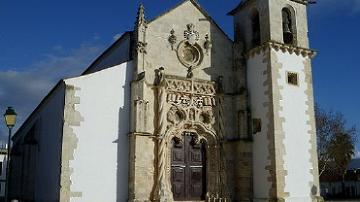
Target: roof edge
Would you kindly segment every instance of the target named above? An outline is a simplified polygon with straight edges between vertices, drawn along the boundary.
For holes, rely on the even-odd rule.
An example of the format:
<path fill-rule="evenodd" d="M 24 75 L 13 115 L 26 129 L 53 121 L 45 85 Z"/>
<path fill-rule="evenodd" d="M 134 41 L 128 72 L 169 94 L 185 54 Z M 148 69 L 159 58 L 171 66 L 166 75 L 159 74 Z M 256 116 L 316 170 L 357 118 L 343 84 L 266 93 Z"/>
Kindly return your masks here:
<path fill-rule="evenodd" d="M 149 21 L 148 22 L 147 24 L 149 24 L 164 16 L 177 8 L 187 2 L 191 2 L 206 18 L 220 30 L 229 41 L 233 42 L 233 41 L 225 32 L 216 22 L 208 13 L 204 8 L 202 8 L 200 4 L 195 0 L 183 0 L 177 4 L 173 7 L 169 9 L 161 14 L 155 17 Z"/>
<path fill-rule="evenodd" d="M 237 6 L 232 10 L 227 13 L 228 16 L 232 16 L 235 15 L 236 12 L 245 6 L 248 5 L 249 2 L 251 2 L 251 0 L 243 0 L 237 5 L 239 6 Z"/>
<path fill-rule="evenodd" d="M 11 138 L 13 141 L 16 140 L 17 136 L 19 136 L 19 134 L 25 127 L 28 123 L 38 112 L 41 108 L 48 100 L 52 95 L 61 85 L 65 85 L 65 83 L 64 79 L 61 79 L 41 101 L 37 106 L 25 120 L 22 124 L 17 130 L 16 132 Z"/>
<path fill-rule="evenodd" d="M 132 36 L 130 35 L 134 32 L 132 31 L 126 31 L 114 42 L 106 49 L 102 53 L 102 54 L 95 59 L 83 73 L 80 74 L 83 75 L 88 74 L 88 73 L 93 67 L 94 66 L 104 57 L 117 45 L 122 42 L 123 39 L 127 36 Z M 131 52 L 130 49 L 129 51 Z"/>

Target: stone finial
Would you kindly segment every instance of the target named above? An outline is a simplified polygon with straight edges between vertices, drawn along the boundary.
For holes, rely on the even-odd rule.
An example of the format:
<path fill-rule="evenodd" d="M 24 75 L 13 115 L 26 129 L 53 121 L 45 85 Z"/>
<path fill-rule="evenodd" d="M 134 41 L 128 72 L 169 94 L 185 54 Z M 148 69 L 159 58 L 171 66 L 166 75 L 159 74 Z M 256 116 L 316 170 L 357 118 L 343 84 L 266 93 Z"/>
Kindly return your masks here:
<path fill-rule="evenodd" d="M 143 4 L 140 4 L 138 9 L 136 21 L 136 25 L 134 26 L 138 27 L 142 25 L 145 25 L 146 26 L 145 12 L 145 8 L 144 8 Z"/>

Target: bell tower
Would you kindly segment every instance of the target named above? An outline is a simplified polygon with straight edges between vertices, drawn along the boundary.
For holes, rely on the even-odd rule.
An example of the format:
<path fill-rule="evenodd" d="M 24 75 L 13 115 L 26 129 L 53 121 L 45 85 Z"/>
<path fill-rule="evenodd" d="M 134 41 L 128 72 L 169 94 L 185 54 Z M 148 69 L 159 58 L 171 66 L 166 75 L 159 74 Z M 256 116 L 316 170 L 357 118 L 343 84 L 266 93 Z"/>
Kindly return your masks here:
<path fill-rule="evenodd" d="M 244 0 L 233 10 L 228 14 L 234 16 L 235 40 L 238 54 L 235 60 L 240 62 L 245 70 L 252 124 L 253 152 L 253 201 L 275 201 L 308 202 L 321 201 L 318 174 L 318 168 L 316 144 L 316 133 L 314 113 L 314 104 L 312 80 L 311 59 L 316 53 L 309 48 L 308 36 L 307 11 L 308 0 Z"/>

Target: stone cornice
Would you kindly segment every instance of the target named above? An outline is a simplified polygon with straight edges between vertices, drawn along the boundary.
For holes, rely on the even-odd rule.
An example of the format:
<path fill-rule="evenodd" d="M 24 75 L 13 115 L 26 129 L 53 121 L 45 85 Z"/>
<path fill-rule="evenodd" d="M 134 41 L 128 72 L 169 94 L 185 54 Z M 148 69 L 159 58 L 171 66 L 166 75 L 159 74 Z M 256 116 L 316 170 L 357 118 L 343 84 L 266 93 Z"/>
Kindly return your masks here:
<path fill-rule="evenodd" d="M 291 54 L 295 53 L 297 55 L 302 55 L 303 57 L 307 57 L 312 58 L 316 56 L 316 51 L 311 49 L 299 47 L 297 46 L 289 45 L 274 41 L 270 41 L 249 50 L 245 53 L 245 57 L 248 58 L 252 57 L 257 53 L 259 53 L 268 49 L 269 48 L 271 48 L 277 51 L 281 50 L 283 53 L 287 52 Z"/>

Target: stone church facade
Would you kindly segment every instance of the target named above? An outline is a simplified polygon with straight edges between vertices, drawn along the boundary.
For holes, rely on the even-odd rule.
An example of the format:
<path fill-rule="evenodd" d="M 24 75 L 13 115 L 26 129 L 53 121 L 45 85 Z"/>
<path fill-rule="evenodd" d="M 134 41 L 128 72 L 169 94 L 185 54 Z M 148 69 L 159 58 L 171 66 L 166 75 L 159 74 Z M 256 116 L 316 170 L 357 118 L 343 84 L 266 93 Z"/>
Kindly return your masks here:
<path fill-rule="evenodd" d="M 230 39 L 195 0 L 186 0 L 164 14 L 150 21 L 145 18 L 144 6 L 139 7 L 134 30 L 125 34 L 87 69 L 82 76 L 62 80 L 44 100 L 14 136 L 11 195 L 33 201 L 210 201 L 286 201 L 293 202 L 320 201 L 317 161 L 311 65 L 311 59 L 316 53 L 309 48 L 307 32 L 307 0 L 244 0 L 228 14 L 234 17 L 234 40 Z M 48 157 L 40 153 L 41 141 L 52 145 L 54 156 Z M 46 175 L 58 182 L 56 186 L 43 179 L 35 180 L 41 169 L 46 170 Z M 53 113 L 54 108 L 59 110 L 53 121 L 41 118 L 43 113 Z M 27 177 L 20 176 L 25 159 L 28 164 Z M 41 165 L 48 158 L 53 164 L 53 170 Z M 54 128 L 44 129 L 50 123 L 56 123 L 59 130 L 48 132 Z M 58 142 L 50 138 L 43 134 L 58 134 Z M 18 188 L 25 182 L 35 189 Z M 39 187 L 40 182 L 50 184 L 46 189 Z M 108 127 L 99 130 L 103 123 Z M 101 160 L 96 163 L 92 158 Z"/>

